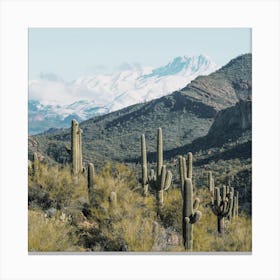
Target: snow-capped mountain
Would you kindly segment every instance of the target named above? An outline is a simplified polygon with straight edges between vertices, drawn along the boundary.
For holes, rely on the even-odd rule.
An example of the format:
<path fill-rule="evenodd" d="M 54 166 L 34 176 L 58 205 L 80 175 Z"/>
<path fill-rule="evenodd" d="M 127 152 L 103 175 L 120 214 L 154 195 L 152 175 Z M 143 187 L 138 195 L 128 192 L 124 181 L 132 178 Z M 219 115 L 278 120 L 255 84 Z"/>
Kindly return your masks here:
<path fill-rule="evenodd" d="M 188 56 L 176 57 L 168 64 L 159 68 L 143 67 L 138 64 L 129 65 L 127 64 L 123 65 L 118 72 L 110 75 L 97 75 L 85 77 L 80 77 L 72 82 L 66 82 L 53 74 L 45 74 L 40 76 L 40 79 L 29 81 L 29 133 L 34 134 L 48 129 L 52 127 L 62 127 L 69 126 L 69 118 L 74 117 L 80 120 L 85 120 L 94 116 L 107 113 L 141 102 L 147 101 L 161 97 L 186 86 L 192 80 L 201 75 L 207 75 L 214 71 L 219 67 L 208 57 L 203 55 L 197 56 Z"/>

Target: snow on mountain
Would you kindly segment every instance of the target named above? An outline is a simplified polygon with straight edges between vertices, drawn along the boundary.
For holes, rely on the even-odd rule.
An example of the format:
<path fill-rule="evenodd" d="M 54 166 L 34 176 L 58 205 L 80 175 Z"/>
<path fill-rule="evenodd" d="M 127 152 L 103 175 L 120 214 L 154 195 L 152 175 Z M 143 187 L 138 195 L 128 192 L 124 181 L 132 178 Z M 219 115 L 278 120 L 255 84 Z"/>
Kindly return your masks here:
<path fill-rule="evenodd" d="M 176 57 L 171 62 L 164 66 L 158 68 L 144 67 L 138 64 L 126 64 L 121 65 L 118 72 L 110 75 L 97 75 L 85 77 L 80 77 L 70 83 L 65 81 L 53 74 L 41 74 L 39 80 L 31 80 L 29 83 L 29 123 L 30 133 L 37 133 L 49 129 L 51 124 L 57 127 L 64 127 L 65 125 L 63 121 L 70 116 L 75 115 L 81 120 L 87 119 L 95 115 L 107 113 L 141 102 L 149 101 L 170 93 L 184 87 L 192 80 L 201 75 L 207 75 L 214 71 L 219 67 L 208 57 L 203 55 L 198 56 L 188 56 Z M 45 121 L 43 126 L 37 123 Z"/>

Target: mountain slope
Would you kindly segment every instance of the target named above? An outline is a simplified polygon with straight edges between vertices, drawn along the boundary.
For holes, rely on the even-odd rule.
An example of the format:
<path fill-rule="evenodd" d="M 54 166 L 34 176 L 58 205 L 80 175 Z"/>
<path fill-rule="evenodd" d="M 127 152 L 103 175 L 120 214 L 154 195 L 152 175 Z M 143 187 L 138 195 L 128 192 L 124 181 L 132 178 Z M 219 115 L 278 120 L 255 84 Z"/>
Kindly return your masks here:
<path fill-rule="evenodd" d="M 86 161 L 93 161 L 97 164 L 104 162 L 106 159 L 120 161 L 134 161 L 139 158 L 140 150 L 140 134 L 145 133 L 149 153 L 155 151 L 156 128 L 162 127 L 164 140 L 164 151 L 179 148 L 190 143 L 196 139 L 207 134 L 218 112 L 223 109 L 235 105 L 239 100 L 246 99 L 251 96 L 251 55 L 247 54 L 237 57 L 224 67 L 208 76 L 198 77 L 186 87 L 169 95 L 145 103 L 134 105 L 112 113 L 90 119 L 80 124 L 83 131 L 83 156 Z M 29 138 L 29 152 L 36 150 L 46 157 L 50 157 L 60 162 L 69 161 L 70 129 L 65 129 L 57 132 L 34 136 Z"/>
<path fill-rule="evenodd" d="M 165 158 L 170 159 L 179 154 L 185 154 L 187 150 L 195 153 L 199 151 L 207 151 L 206 155 L 197 158 L 197 164 L 204 164 L 214 159 L 251 158 L 252 125 L 252 101 L 250 100 L 241 100 L 233 106 L 219 111 L 214 120 L 208 132 L 205 136 L 196 139 L 191 143 L 165 152 Z"/>
<path fill-rule="evenodd" d="M 109 75 L 98 75 L 86 77 L 81 77 L 70 83 L 68 83 L 53 75 L 44 75 L 38 80 L 31 80 L 29 84 L 29 133 L 33 134 L 46 130 L 52 126 L 59 127 L 67 127 L 65 118 L 75 115 L 80 119 L 85 120 L 94 116 L 112 112 L 131 105 L 152 100 L 173 92 L 181 88 L 198 76 L 209 74 L 217 69 L 217 65 L 208 57 L 202 55 L 190 57 L 188 56 L 178 57 L 166 65 L 158 68 L 142 67 L 139 65 L 125 65 L 119 72 Z"/>
<path fill-rule="evenodd" d="M 220 110 L 233 105 L 240 99 L 246 100 L 248 96 L 251 96 L 252 90 L 252 75 L 251 71 L 252 65 L 252 57 L 250 53 L 245 55 L 242 55 L 232 60 L 226 65 L 217 71 L 208 76 L 201 76 L 193 81 L 179 92 L 182 96 L 186 96 L 191 99 L 205 103 L 218 110 Z"/>

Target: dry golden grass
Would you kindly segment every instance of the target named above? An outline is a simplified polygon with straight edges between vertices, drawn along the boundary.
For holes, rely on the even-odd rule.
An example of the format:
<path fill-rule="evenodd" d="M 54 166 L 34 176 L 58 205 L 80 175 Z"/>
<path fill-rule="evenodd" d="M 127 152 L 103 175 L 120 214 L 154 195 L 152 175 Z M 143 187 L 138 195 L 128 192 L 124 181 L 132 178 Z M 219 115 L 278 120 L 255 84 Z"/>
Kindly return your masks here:
<path fill-rule="evenodd" d="M 74 230 L 69 224 L 67 220 L 63 219 L 64 217 L 60 211 L 55 217 L 47 218 L 43 212 L 28 210 L 28 249 L 30 252 L 35 251 L 51 252 L 56 251 L 75 251 L 80 249 L 75 245 L 75 239 Z"/>
<path fill-rule="evenodd" d="M 152 196 L 145 198 L 142 196 L 141 189 L 137 187 L 137 183 L 134 175 L 129 168 L 119 164 L 113 170 L 110 165 L 108 163 L 95 179 L 95 193 L 99 196 L 97 199 L 99 207 L 92 209 L 93 218 L 101 222 L 102 232 L 108 239 L 122 239 L 126 244 L 129 251 L 150 251 L 153 245 L 152 224 L 156 217 L 155 206 L 155 200 Z M 117 202 L 116 206 L 112 206 L 109 201 L 109 196 L 112 191 L 117 194 Z M 108 220 L 111 222 L 110 227 L 103 222 Z M 114 177 L 110 175 L 114 173 Z"/>
<path fill-rule="evenodd" d="M 212 212 L 211 208 L 207 204 L 212 200 L 209 193 L 207 189 L 202 189 L 198 191 L 198 195 L 201 201 L 200 210 L 202 214 L 201 220 L 194 226 L 194 251 L 201 252 L 250 252 L 252 249 L 252 231 L 251 218 L 247 217 L 243 214 L 238 217 L 233 219 L 229 222 L 226 222 L 226 230 L 224 236 L 220 236 L 217 231 L 217 218 Z"/>
<path fill-rule="evenodd" d="M 122 163 L 112 166 L 109 162 L 94 178 L 94 204 L 87 206 L 89 213 L 86 217 L 79 208 L 74 209 L 82 219 L 77 222 L 61 220 L 59 217 L 65 209 L 74 208 L 79 205 L 77 201 L 82 200 L 89 204 L 86 173 L 82 174 L 77 178 L 72 176 L 69 167 L 59 168 L 58 166 L 48 167 L 40 164 L 40 175 L 36 179 L 29 177 L 29 186 L 40 185 L 43 190 L 47 191 L 51 200 L 58 202 L 61 208 L 53 218 L 46 218 L 43 211 L 29 210 L 29 251 L 78 251 L 85 250 L 113 251 L 126 250 L 136 252 L 147 252 L 163 248 L 162 251 L 171 251 L 176 252 L 185 251 L 181 243 L 170 247 L 161 245 L 166 241 L 157 239 L 165 237 L 167 232 L 181 237 L 182 209 L 182 198 L 180 190 L 176 188 L 170 189 L 164 193 L 164 206 L 159 211 L 154 194 L 143 198 L 141 186 L 137 182 L 134 172 Z M 194 226 L 194 252 L 250 252 L 252 248 L 251 240 L 252 234 L 251 219 L 242 214 L 230 222 L 223 237 L 217 235 L 217 219 L 208 205 L 211 200 L 208 190 L 198 188 L 196 194 L 201 200 L 199 209 L 202 213 L 202 218 Z M 111 191 L 117 194 L 117 203 L 114 207 L 109 199 Z M 155 221 L 158 226 L 158 231 L 162 233 L 159 238 L 154 230 Z M 160 240 L 160 245 L 156 246 Z"/>

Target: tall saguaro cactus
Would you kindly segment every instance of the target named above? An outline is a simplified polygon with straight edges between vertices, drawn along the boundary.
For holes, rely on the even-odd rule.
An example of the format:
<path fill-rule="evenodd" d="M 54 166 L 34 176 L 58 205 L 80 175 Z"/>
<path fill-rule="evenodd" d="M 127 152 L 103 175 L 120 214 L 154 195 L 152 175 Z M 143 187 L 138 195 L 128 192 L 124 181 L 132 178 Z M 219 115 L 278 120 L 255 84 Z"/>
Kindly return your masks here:
<path fill-rule="evenodd" d="M 144 195 L 147 196 L 148 192 L 148 179 L 147 162 L 147 156 L 146 147 L 145 136 L 143 133 L 141 136 L 141 151 L 142 169 L 142 184 Z"/>
<path fill-rule="evenodd" d="M 182 230 L 185 249 L 188 251 L 192 251 L 193 247 L 193 224 L 195 224 L 200 219 L 202 215 L 200 211 L 196 211 L 199 205 L 199 198 L 195 198 L 193 201 L 193 189 L 192 182 L 190 178 L 185 178 L 184 182 L 183 201 L 182 223 Z"/>
<path fill-rule="evenodd" d="M 162 129 L 160 128 L 158 128 L 157 135 L 157 180 L 161 180 L 160 179 L 163 163 L 163 146 L 162 133 Z"/>
<path fill-rule="evenodd" d="M 82 170 L 82 131 L 79 127 L 79 126 L 78 122 L 74 119 L 72 120 L 71 135 L 71 153 L 72 167 L 72 171 L 74 175 L 75 175 L 79 174 Z"/>
<path fill-rule="evenodd" d="M 227 191 L 227 187 L 223 186 L 221 190 L 217 187 L 214 188 L 214 198 L 213 198 L 211 207 L 213 212 L 217 217 L 217 226 L 218 232 L 222 235 L 224 234 L 225 226 L 225 217 L 227 217 L 232 210 L 233 204 L 233 193 L 234 191 L 232 187 L 228 193 Z"/>
<path fill-rule="evenodd" d="M 238 217 L 239 213 L 239 192 L 236 192 L 236 217 Z"/>
<path fill-rule="evenodd" d="M 184 191 L 184 186 L 185 178 L 187 178 L 186 161 L 186 160 L 183 156 L 179 156 L 179 172 L 180 176 L 181 190 L 182 195 Z"/>
<path fill-rule="evenodd" d="M 171 171 L 167 171 L 166 167 L 163 163 L 163 144 L 162 129 L 158 127 L 157 134 L 157 169 L 156 178 L 153 178 L 157 181 L 151 183 L 152 186 L 153 184 L 156 188 L 158 200 L 159 207 L 162 207 L 164 202 L 163 195 L 164 191 L 166 191 L 171 185 L 172 179 L 172 175 Z"/>
<path fill-rule="evenodd" d="M 93 204 L 94 200 L 94 165 L 91 163 L 89 163 L 88 168 L 88 191 L 89 201 L 91 205 Z"/>
<path fill-rule="evenodd" d="M 208 171 L 207 175 L 208 177 L 208 184 L 209 190 L 212 196 L 214 195 L 214 186 L 215 188 L 214 183 L 214 179 L 212 175 L 212 171 Z"/>
<path fill-rule="evenodd" d="M 34 152 L 33 157 L 33 175 L 36 176 L 38 175 L 39 169 L 39 163 L 38 156 L 36 152 Z"/>
<path fill-rule="evenodd" d="M 157 193 L 157 198 L 159 203 L 159 207 L 163 205 L 163 195 L 164 191 L 168 189 L 171 185 L 172 179 L 172 175 L 171 171 L 167 171 L 165 165 L 163 165 L 163 144 L 162 129 L 158 127 L 157 136 L 157 166 L 156 173 L 152 168 L 148 176 L 147 163 L 147 153 L 146 149 L 145 134 L 141 135 L 141 155 L 142 177 L 142 184 L 143 190 L 145 197 L 148 193 L 148 188 L 155 189 Z"/>
<path fill-rule="evenodd" d="M 238 212 L 239 204 L 238 206 L 239 200 L 238 202 L 239 198 L 239 192 L 236 192 L 236 194 L 233 199 L 233 205 L 232 212 L 231 214 L 233 218 L 239 217 L 238 216 L 238 214 L 239 210 Z"/>
<path fill-rule="evenodd" d="M 79 172 L 82 172 L 83 171 L 82 158 L 82 136 L 83 130 L 80 128 L 79 127 L 78 136 L 79 143 L 78 147 L 79 159 L 78 157 L 79 161 L 78 160 L 79 167 L 78 165 Z"/>

